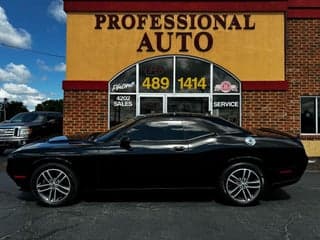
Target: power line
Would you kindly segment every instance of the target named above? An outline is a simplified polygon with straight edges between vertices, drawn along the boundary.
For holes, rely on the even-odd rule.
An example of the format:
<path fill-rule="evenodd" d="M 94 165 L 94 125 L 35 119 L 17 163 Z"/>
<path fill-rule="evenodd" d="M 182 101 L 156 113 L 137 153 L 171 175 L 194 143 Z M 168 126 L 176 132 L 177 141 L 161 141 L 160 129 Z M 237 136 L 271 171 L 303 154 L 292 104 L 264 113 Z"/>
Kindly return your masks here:
<path fill-rule="evenodd" d="M 43 51 L 30 49 L 14 46 L 9 45 L 2 43 L 0 43 L 1 46 L 8 48 L 16 49 L 25 51 L 30 52 L 36 54 L 49 56 L 54 57 L 61 58 L 65 58 L 65 56 L 51 53 Z"/>

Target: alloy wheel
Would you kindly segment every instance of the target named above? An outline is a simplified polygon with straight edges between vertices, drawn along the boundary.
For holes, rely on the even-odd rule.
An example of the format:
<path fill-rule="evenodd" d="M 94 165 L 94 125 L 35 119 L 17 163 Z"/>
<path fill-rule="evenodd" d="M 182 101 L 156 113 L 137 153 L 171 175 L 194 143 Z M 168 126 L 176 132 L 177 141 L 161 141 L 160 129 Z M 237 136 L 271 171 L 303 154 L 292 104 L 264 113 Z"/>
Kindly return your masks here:
<path fill-rule="evenodd" d="M 71 189 L 71 182 L 69 176 L 63 171 L 59 169 L 55 168 L 48 168 L 50 169 L 46 169 L 39 174 L 36 180 L 36 190 L 40 198 L 45 202 L 51 205 L 51 204 L 55 204 L 60 202 L 64 200 L 69 196 Z"/>
<path fill-rule="evenodd" d="M 261 179 L 257 173 L 253 170 L 248 168 L 238 168 L 231 172 L 228 176 L 226 180 L 225 185 L 227 193 L 232 200 L 241 204 L 248 204 L 256 200 L 260 193 L 262 187 L 262 183 Z"/>

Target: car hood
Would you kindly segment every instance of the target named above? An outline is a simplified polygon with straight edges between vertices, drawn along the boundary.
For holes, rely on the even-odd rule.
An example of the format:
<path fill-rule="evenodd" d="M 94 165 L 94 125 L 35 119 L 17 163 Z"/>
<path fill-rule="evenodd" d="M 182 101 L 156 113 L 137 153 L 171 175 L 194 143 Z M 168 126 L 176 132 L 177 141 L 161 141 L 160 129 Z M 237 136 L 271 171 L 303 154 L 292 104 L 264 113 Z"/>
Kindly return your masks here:
<path fill-rule="evenodd" d="M 12 128 L 21 126 L 30 127 L 35 126 L 43 124 L 39 122 L 37 123 L 32 122 L 28 123 L 22 122 L 18 123 L 8 122 L 4 122 L 0 124 L 0 128 Z"/>
<path fill-rule="evenodd" d="M 12 153 L 12 154 L 25 152 L 52 151 L 65 150 L 69 149 L 73 149 L 91 145 L 95 144 L 94 142 L 86 140 L 78 139 L 71 139 L 66 136 L 57 136 L 59 137 L 54 137 L 49 139 L 45 141 L 40 141 L 27 144 L 19 148 Z"/>

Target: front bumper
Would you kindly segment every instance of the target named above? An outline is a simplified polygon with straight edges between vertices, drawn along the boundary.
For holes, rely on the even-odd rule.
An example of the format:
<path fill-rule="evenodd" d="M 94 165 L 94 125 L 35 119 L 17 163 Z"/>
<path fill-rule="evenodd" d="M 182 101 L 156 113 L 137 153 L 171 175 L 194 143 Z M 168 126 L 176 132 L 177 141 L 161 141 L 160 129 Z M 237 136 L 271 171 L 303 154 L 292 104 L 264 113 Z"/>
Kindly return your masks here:
<path fill-rule="evenodd" d="M 4 148 L 11 147 L 18 147 L 24 145 L 28 143 L 28 138 L 20 137 L 12 137 L 8 138 L 0 138 L 0 147 Z"/>
<path fill-rule="evenodd" d="M 7 168 L 6 170 L 11 179 L 19 186 L 21 190 L 25 191 L 29 191 L 30 189 L 30 175 L 28 172 L 27 167 L 22 165 L 22 166 L 15 164 L 9 159 L 8 158 Z"/>

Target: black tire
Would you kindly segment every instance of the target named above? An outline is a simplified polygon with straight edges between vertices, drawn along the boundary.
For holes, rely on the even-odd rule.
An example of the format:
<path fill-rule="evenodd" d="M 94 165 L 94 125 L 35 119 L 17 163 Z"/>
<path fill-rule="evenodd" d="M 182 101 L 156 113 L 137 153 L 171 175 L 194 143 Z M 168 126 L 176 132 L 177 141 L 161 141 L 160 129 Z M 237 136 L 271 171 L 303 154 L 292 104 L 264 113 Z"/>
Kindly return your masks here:
<path fill-rule="evenodd" d="M 56 163 L 49 163 L 40 166 L 36 168 L 32 175 L 31 180 L 31 188 L 32 192 L 38 201 L 42 204 L 46 206 L 54 207 L 66 205 L 71 203 L 75 200 L 78 195 L 79 189 L 79 183 L 77 178 L 74 172 L 68 167 L 62 164 Z"/>
<path fill-rule="evenodd" d="M 265 182 L 263 173 L 259 167 L 253 164 L 249 163 L 241 162 L 243 163 L 238 163 L 228 166 L 222 173 L 219 179 L 218 185 L 220 194 L 223 199 L 224 200 L 233 205 L 242 206 L 247 206 L 256 204 L 260 198 L 263 194 L 265 186 Z"/>

